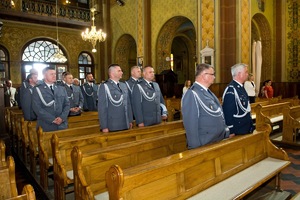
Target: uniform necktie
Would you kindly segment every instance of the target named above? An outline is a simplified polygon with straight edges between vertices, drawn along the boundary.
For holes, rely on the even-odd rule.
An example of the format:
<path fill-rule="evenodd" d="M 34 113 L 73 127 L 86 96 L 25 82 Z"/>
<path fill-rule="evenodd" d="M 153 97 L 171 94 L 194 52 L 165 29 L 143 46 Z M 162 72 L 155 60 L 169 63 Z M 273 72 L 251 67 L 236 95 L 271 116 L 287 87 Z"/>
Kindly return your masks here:
<path fill-rule="evenodd" d="M 154 89 L 153 83 L 151 82 L 149 83 L 152 88 Z"/>
<path fill-rule="evenodd" d="M 251 81 L 252 86 L 254 87 L 254 83 Z"/>
<path fill-rule="evenodd" d="M 72 85 L 71 87 L 70 85 L 70 89 L 73 91 Z"/>
<path fill-rule="evenodd" d="M 213 97 L 214 97 L 211 91 L 209 90 L 211 89 L 207 89 L 208 93 Z"/>
<path fill-rule="evenodd" d="M 54 94 L 53 86 L 51 84 L 50 86 L 51 92 Z"/>
<path fill-rule="evenodd" d="M 118 82 L 117 85 L 120 90 L 121 91 L 122 91 Z"/>

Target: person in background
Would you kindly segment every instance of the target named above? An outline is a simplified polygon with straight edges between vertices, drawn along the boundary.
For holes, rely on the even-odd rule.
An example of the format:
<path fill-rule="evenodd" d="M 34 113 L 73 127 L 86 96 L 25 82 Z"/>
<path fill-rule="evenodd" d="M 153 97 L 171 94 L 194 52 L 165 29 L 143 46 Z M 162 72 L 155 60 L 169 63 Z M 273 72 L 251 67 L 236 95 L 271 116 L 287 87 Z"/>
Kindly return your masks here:
<path fill-rule="evenodd" d="M 62 86 L 66 85 L 65 84 L 64 78 L 66 73 L 67 73 L 69 72 L 66 71 L 62 72 L 61 77 L 61 79 L 59 79 L 56 81 L 56 85 Z"/>
<path fill-rule="evenodd" d="M 195 80 L 196 80 L 189 90 L 185 94 L 182 99 L 182 107 L 183 123 L 186 131 L 186 135 L 187 139 L 188 149 L 196 148 L 210 143 L 219 141 L 229 137 L 229 130 L 225 123 L 225 121 L 222 108 L 217 97 L 208 89 L 213 83 L 215 79 L 215 73 L 214 68 L 210 65 L 204 63 L 202 64 L 198 64 L 196 68 L 196 75 Z"/>
<path fill-rule="evenodd" d="M 43 70 L 44 82 L 33 88 L 32 101 L 32 107 L 37 116 L 37 129 L 40 125 L 44 131 L 52 131 L 66 129 L 68 126 L 68 116 L 70 108 L 70 103 L 68 99 L 67 93 L 64 87 L 56 85 L 56 73 L 55 68 L 47 67 Z"/>
<path fill-rule="evenodd" d="M 265 82 L 264 80 L 263 85 L 261 88 L 260 92 L 260 96 L 263 98 L 265 98 L 265 91 L 264 90 L 266 85 L 268 84 L 266 80 Z"/>
<path fill-rule="evenodd" d="M 254 129 L 252 120 L 251 115 L 251 108 L 248 95 L 244 87 L 243 86 L 244 82 L 248 79 L 248 65 L 241 63 L 239 63 L 231 67 L 231 72 L 233 79 L 226 88 L 223 94 L 223 108 L 226 124 L 230 130 L 230 134 L 235 135 L 239 135 L 243 134 L 252 133 Z"/>
<path fill-rule="evenodd" d="M 130 129 L 132 128 L 132 124 L 133 118 L 130 99 L 130 92 L 127 87 L 125 83 L 120 82 L 123 73 L 122 70 L 118 64 L 110 64 L 108 71 L 109 75 L 109 79 L 100 85 L 98 97 L 99 101 L 98 106 L 98 111 L 100 127 L 102 132 L 107 132 L 123 130 Z"/>
<path fill-rule="evenodd" d="M 19 108 L 21 109 L 22 107 L 22 102 L 24 98 L 23 95 L 24 91 L 28 91 L 26 89 L 28 88 L 30 84 L 27 79 L 28 75 L 27 75 L 26 79 L 23 81 L 21 85 L 19 90 L 17 99 Z M 31 68 L 33 69 L 30 69 L 29 74 L 32 75 L 37 75 L 33 77 L 35 78 L 33 79 L 35 79 L 36 76 L 38 80 L 38 72 L 35 68 Z M 42 83 L 42 81 L 37 80 L 36 84 L 35 85 Z"/>
<path fill-rule="evenodd" d="M 265 84 L 266 82 L 266 84 L 264 88 L 264 94 L 265 98 L 273 98 L 274 91 L 272 85 L 271 86 L 272 82 L 271 80 L 266 80 Z"/>
<path fill-rule="evenodd" d="M 98 85 L 96 84 L 92 73 L 87 73 L 86 76 L 86 81 L 82 86 L 81 84 L 81 89 L 84 99 L 84 103 L 83 107 L 84 111 L 97 111 L 98 93 L 97 95 L 98 89 Z"/>
<path fill-rule="evenodd" d="M 153 82 L 155 76 L 153 66 L 146 66 L 143 70 L 143 79 L 134 86 L 132 93 L 132 99 L 133 113 L 137 124 L 139 128 L 140 127 L 148 126 L 161 123 L 161 121 L 167 119 L 167 111 L 163 97 L 160 90 L 159 85 L 155 82 Z"/>
<path fill-rule="evenodd" d="M 64 86 L 66 90 L 70 104 L 70 109 L 69 116 L 74 116 L 81 115 L 82 110 L 83 106 L 84 100 L 81 90 L 79 86 L 73 84 L 73 76 L 70 72 L 66 72 L 64 75 Z"/>
<path fill-rule="evenodd" d="M 186 80 L 183 88 L 183 94 L 181 95 L 184 95 L 187 90 L 191 87 L 191 81 L 190 80 Z"/>
<path fill-rule="evenodd" d="M 5 83 L 5 87 L 6 85 L 4 92 L 4 93 L 6 97 L 6 105 L 4 105 L 10 107 L 17 106 L 17 103 L 15 99 L 16 92 L 16 88 L 12 87 L 12 81 L 10 80 L 6 80 Z"/>
<path fill-rule="evenodd" d="M 73 81 L 73 85 L 80 86 L 80 82 L 78 78 L 74 78 Z"/>
<path fill-rule="evenodd" d="M 248 77 L 248 80 L 244 83 L 244 87 L 249 97 L 250 104 L 251 103 L 255 103 L 256 89 L 255 83 L 254 82 L 254 78 L 253 74 L 250 73 Z"/>
<path fill-rule="evenodd" d="M 38 74 L 34 73 L 28 75 L 25 81 L 27 86 L 26 87 L 21 87 L 21 91 L 20 91 L 22 95 L 21 96 L 20 102 L 21 102 L 23 114 L 25 120 L 30 121 L 36 120 L 37 117 L 33 110 L 32 105 L 32 98 L 33 88 L 37 85 L 38 85 L 39 80 L 38 79 Z"/>

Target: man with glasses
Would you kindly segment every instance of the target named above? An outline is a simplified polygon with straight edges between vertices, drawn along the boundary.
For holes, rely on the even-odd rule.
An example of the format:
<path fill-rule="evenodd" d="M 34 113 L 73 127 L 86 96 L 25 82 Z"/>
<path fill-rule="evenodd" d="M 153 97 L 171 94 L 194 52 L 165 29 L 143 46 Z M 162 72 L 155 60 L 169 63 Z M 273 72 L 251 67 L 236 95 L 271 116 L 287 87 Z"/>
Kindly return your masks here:
<path fill-rule="evenodd" d="M 223 94 L 223 107 L 226 123 L 230 130 L 230 134 L 235 135 L 239 135 L 243 134 L 252 133 L 254 129 L 252 120 L 251 115 L 251 108 L 248 95 L 243 85 L 248 78 L 248 69 L 247 64 L 239 63 L 231 67 L 231 72 L 233 79 L 229 84 L 225 90 Z"/>
<path fill-rule="evenodd" d="M 184 95 L 182 99 L 182 109 L 183 121 L 186 132 L 187 139 L 188 149 L 192 149 L 207 144 L 219 141 L 225 138 L 229 137 L 229 130 L 225 123 L 225 120 L 223 115 L 223 111 L 218 99 L 209 89 L 209 88 L 213 83 L 215 79 L 215 75 L 214 68 L 210 65 L 204 63 L 202 64 L 198 64 L 196 68 L 196 72 L 195 83 L 191 87 Z"/>

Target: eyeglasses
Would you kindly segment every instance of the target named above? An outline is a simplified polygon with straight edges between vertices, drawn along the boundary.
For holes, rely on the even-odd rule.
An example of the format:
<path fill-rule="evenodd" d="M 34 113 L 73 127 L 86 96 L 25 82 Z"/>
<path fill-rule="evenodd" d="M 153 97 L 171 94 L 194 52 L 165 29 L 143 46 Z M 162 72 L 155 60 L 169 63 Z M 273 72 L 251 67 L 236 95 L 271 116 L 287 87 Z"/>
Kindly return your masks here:
<path fill-rule="evenodd" d="M 215 73 L 203 73 L 205 74 L 212 75 L 210 76 L 215 76 Z"/>

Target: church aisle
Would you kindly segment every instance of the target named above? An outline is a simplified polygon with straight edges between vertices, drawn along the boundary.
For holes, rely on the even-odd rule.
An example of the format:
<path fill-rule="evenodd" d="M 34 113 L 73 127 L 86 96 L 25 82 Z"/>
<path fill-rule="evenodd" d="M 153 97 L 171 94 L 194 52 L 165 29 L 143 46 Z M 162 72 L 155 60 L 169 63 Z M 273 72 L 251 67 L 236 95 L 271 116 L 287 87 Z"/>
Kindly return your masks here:
<path fill-rule="evenodd" d="M 281 188 L 284 190 L 289 192 L 293 195 L 300 192 L 300 151 L 299 149 L 283 148 L 288 154 L 289 157 L 291 162 L 292 162 L 290 166 L 283 170 L 282 174 L 281 175 Z"/>

